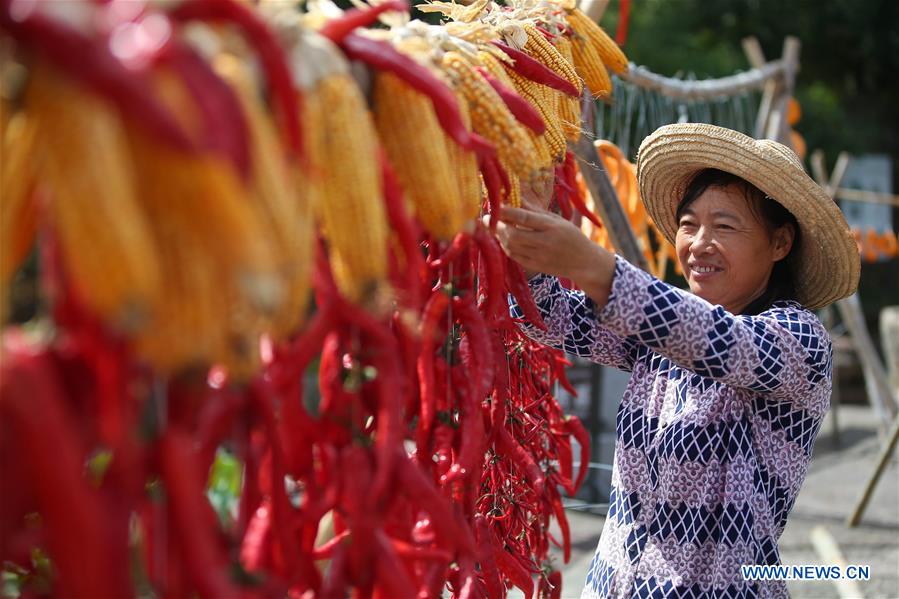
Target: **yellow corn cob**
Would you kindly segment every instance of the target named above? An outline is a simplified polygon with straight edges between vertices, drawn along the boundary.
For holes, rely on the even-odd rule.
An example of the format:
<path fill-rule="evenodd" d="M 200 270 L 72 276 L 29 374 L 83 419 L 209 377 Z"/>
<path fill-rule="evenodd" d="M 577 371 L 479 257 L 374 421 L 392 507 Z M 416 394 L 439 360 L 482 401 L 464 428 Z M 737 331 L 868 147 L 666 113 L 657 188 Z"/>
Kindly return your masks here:
<path fill-rule="evenodd" d="M 240 178 L 232 165 L 219 156 L 187 154 L 155 141 L 136 128 L 128 127 L 129 139 L 141 200 L 149 215 L 158 243 L 166 288 L 157 306 L 153 326 L 135 339 L 135 346 L 139 354 L 161 372 L 171 374 L 193 367 L 206 368 L 211 362 L 224 363 L 235 376 L 243 376 L 258 365 L 258 337 L 265 319 L 277 314 L 284 302 L 285 292 L 283 278 L 276 263 L 277 241 L 267 226 L 263 213 L 250 196 L 254 190 Z M 158 71 L 155 78 L 155 90 L 159 98 L 182 122 L 188 134 L 197 135 L 192 119 L 198 110 L 181 80 L 165 71 Z"/>
<path fill-rule="evenodd" d="M 579 139 L 581 132 L 581 114 L 579 98 L 574 98 L 567 95 L 561 95 L 559 98 L 559 117 L 562 129 L 567 139 L 575 143 Z M 569 65 L 573 65 L 572 44 L 568 38 L 563 36 L 556 37 L 556 46 L 559 52 Z"/>
<path fill-rule="evenodd" d="M 441 239 L 450 239 L 461 230 L 465 221 L 471 217 L 461 197 L 455 180 L 456 174 L 452 169 L 448 150 L 450 145 L 456 145 L 450 140 L 444 141 L 445 136 L 430 100 L 391 73 L 378 73 L 375 78 L 373 92 L 374 122 L 387 155 L 421 223 L 432 234 Z"/>
<path fill-rule="evenodd" d="M 556 47 L 546 39 L 542 33 L 532 24 L 526 24 L 524 28 L 528 38 L 524 50 L 533 57 L 572 83 L 580 93 L 583 87 L 583 83 L 580 77 L 570 62 L 566 60 Z"/>
<path fill-rule="evenodd" d="M 35 130 L 33 120 L 22 111 L 10 117 L 0 133 L 0 195 L 0 295 L 0 302 L 5 302 L 9 283 L 12 277 L 33 246 L 36 230 L 36 210 L 32 197 L 35 180 L 33 164 L 34 154 Z M 0 308 L 0 321 L 6 314 L 5 309 Z"/>
<path fill-rule="evenodd" d="M 233 56 L 223 54 L 216 58 L 215 68 L 234 88 L 242 105 L 248 126 L 251 146 L 253 204 L 260 209 L 264 224 L 270 232 L 277 251 L 276 262 L 286 290 L 285 300 L 272 318 L 272 332 L 276 340 L 285 337 L 296 330 L 303 321 L 308 305 L 315 236 L 309 194 L 303 195 L 297 183 L 296 166 L 288 164 L 275 127 L 244 63 Z"/>
<path fill-rule="evenodd" d="M 512 170 L 507 168 L 507 172 L 509 180 L 510 186 L 509 192 L 506 201 L 510 207 L 521 207 L 521 189 L 520 187 L 521 183 L 519 178 Z"/>
<path fill-rule="evenodd" d="M 612 87 L 612 81 L 594 46 L 588 39 L 581 37 L 573 37 L 572 42 L 572 56 L 577 69 L 583 76 L 587 86 L 594 98 L 607 98 L 611 95 Z"/>
<path fill-rule="evenodd" d="M 474 131 L 495 144 L 499 159 L 511 166 L 519 176 L 529 177 L 532 172 L 539 168 L 539 157 L 524 128 L 509 111 L 495 90 L 472 67 L 458 52 L 448 52 L 443 57 L 442 66 L 453 82 L 455 88 L 467 101 L 470 111 Z"/>
<path fill-rule="evenodd" d="M 516 86 L 503 64 L 498 58 L 489 52 L 482 50 L 478 52 L 478 59 L 486 70 L 503 84 L 517 92 Z M 531 130 L 526 128 L 526 132 L 536 150 L 540 167 L 545 168 L 552 165 L 553 159 L 547 143 L 545 134 L 537 135 Z M 529 100 L 525 98 L 529 102 L 534 103 Z"/>
<path fill-rule="evenodd" d="M 481 181 L 477 158 L 473 152 L 467 151 L 454 142 L 450 137 L 444 134 L 443 136 L 449 158 L 449 162 L 458 191 L 458 196 L 463 207 L 463 213 L 466 221 L 477 218 L 481 212 L 482 204 Z M 458 98 L 460 112 L 467 129 L 471 131 L 471 119 L 467 104 L 463 98 Z"/>
<path fill-rule="evenodd" d="M 579 9 L 575 8 L 567 14 L 567 20 L 572 29 L 577 33 L 579 37 L 586 38 L 594 47 L 600 59 L 613 73 L 620 74 L 626 72 L 629 67 L 628 60 L 614 40 L 594 21 Z"/>
<path fill-rule="evenodd" d="M 536 108 L 540 113 L 546 125 L 546 131 L 540 136 L 544 139 L 551 157 L 551 161 L 559 161 L 563 159 L 566 149 L 566 142 L 555 109 L 553 98 L 549 93 L 553 90 L 526 78 L 511 70 L 507 69 L 507 74 L 518 94 Z M 545 162 L 540 165 L 546 167 Z"/>
<path fill-rule="evenodd" d="M 310 183 L 319 186 L 321 195 L 316 207 L 328 246 L 336 283 L 344 295 L 352 301 L 366 303 L 374 300 L 386 277 L 388 228 L 383 200 L 383 192 L 377 153 L 377 134 L 363 96 L 355 82 L 348 74 L 332 74 L 321 79 L 306 93 L 303 104 L 305 129 L 309 146 L 307 152 L 311 164 Z"/>
<path fill-rule="evenodd" d="M 121 120 L 117 112 L 103 100 L 67 82 L 56 74 L 41 67 L 33 71 L 26 97 L 26 109 L 35 120 L 39 178 L 49 191 L 48 214 L 59 243 L 64 268 L 73 289 L 83 303 L 113 327 L 126 332 L 134 331 L 148 324 L 148 318 L 160 291 L 161 275 L 147 215 L 138 201 L 136 184 Z"/>

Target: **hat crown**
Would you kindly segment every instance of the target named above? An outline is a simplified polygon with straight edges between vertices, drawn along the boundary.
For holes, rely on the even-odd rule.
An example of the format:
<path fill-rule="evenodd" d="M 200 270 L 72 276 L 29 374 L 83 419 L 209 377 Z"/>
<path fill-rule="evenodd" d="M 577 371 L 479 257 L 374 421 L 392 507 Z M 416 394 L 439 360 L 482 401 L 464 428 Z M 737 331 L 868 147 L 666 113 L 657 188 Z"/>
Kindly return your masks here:
<path fill-rule="evenodd" d="M 792 149 L 785 145 L 775 141 L 767 139 L 756 140 L 756 144 L 761 148 L 763 152 L 772 152 L 787 160 L 792 166 L 804 172 L 804 166 L 796 153 Z"/>

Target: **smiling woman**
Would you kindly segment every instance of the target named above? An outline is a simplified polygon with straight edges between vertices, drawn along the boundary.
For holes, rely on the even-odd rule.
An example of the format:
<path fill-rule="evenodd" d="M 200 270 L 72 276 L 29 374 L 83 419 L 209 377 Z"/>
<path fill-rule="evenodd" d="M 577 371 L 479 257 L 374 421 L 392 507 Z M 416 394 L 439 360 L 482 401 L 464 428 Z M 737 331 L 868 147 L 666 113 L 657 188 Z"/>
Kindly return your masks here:
<path fill-rule="evenodd" d="M 544 332 L 524 321 L 521 328 L 536 341 L 633 373 L 619 408 L 609 513 L 581 597 L 787 597 L 784 582 L 743 580 L 740 566 L 779 564 L 778 541 L 806 473 L 817 431 L 829 404 L 831 385 L 831 341 L 813 311 L 855 291 L 861 266 L 857 249 L 838 207 L 805 173 L 797 157 L 785 146 L 709 125 L 681 124 L 664 127 L 643 140 L 638 158 L 638 178 L 648 214 L 676 249 L 691 291 L 670 286 L 591 243 L 571 223 L 545 210 L 546 196 L 533 199 L 528 209 L 504 209 L 497 232 L 506 252 L 532 274 L 529 285 L 547 328 Z M 563 289 L 557 277 L 570 278 L 582 291 Z M 523 318 L 516 302 L 510 298 L 512 315 Z"/>
<path fill-rule="evenodd" d="M 798 224 L 794 216 L 781 205 L 756 187 L 735 175 L 716 169 L 707 169 L 700 172 L 691 182 L 675 214 L 678 226 L 676 237 L 677 254 L 692 292 L 714 304 L 720 304 L 733 313 L 757 314 L 777 300 L 795 300 L 795 289 L 788 264 L 791 256 L 800 245 Z"/>

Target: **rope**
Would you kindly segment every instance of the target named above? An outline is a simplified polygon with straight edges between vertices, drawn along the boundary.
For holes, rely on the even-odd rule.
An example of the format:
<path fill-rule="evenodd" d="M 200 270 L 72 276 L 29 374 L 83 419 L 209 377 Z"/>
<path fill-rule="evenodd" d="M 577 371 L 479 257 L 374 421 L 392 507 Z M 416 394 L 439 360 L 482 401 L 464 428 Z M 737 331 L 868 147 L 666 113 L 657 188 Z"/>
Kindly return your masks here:
<path fill-rule="evenodd" d="M 670 98 L 684 100 L 706 100 L 737 95 L 762 88 L 767 81 L 782 77 L 786 71 L 782 59 L 766 63 L 762 67 L 722 78 L 690 81 L 659 75 L 650 71 L 644 67 L 631 63 L 629 71 L 621 75 L 621 77 L 639 87 L 657 92 Z"/>

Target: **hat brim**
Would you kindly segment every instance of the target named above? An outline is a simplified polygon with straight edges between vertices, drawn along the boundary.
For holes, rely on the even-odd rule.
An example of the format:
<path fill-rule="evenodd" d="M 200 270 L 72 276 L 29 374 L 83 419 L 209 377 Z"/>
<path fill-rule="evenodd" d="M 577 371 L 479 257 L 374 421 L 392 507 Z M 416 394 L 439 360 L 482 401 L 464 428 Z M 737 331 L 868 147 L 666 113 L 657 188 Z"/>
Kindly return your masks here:
<path fill-rule="evenodd" d="M 808 309 L 818 309 L 850 295 L 857 289 L 860 272 L 860 258 L 857 246 L 840 209 L 824 190 L 807 175 L 795 154 L 783 145 L 767 140 L 756 140 L 736 131 L 706 124 L 686 123 L 662 127 L 646 138 L 640 146 L 637 161 L 637 175 L 641 195 L 649 215 L 669 242 L 674 243 L 677 228 L 675 213 L 688 185 L 700 170 L 714 168 L 731 173 L 751 183 L 780 203 L 796 217 L 801 230 L 800 248 L 791 265 L 798 301 Z"/>

